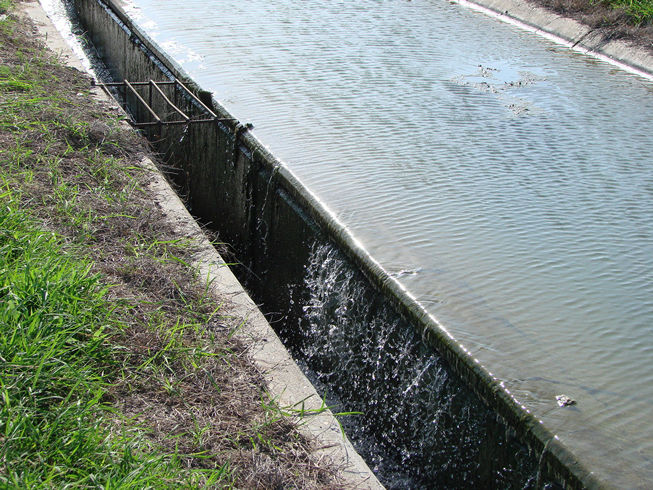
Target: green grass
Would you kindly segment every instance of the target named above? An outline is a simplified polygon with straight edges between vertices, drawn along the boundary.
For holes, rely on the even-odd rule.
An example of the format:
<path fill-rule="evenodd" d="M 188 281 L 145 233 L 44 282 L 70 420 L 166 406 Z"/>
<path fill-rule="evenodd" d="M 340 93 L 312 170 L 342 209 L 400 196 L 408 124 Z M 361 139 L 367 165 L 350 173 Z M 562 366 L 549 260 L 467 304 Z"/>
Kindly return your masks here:
<path fill-rule="evenodd" d="M 627 13 L 631 20 L 636 25 L 648 25 L 653 23 L 653 0 L 605 0 L 607 4 L 614 8 L 621 8 Z"/>
<path fill-rule="evenodd" d="M 13 63 L 0 66 L 0 218 L 0 488 L 85 487 L 128 488 L 196 487 L 209 485 L 232 486 L 234 478 L 228 461 L 208 469 L 189 470 L 180 453 L 160 448 L 145 437 L 149 431 L 125 419 L 110 402 L 116 386 L 128 385 L 151 364 L 192 364 L 193 357 L 181 348 L 181 332 L 190 326 L 181 319 L 168 319 L 155 310 L 142 313 L 144 324 L 163 331 L 172 321 L 177 328 L 164 334 L 170 339 L 162 349 L 154 345 L 149 357 L 137 360 L 124 347 L 122 319 L 133 320 L 130 312 L 136 305 L 109 296 L 108 278 L 92 272 L 93 262 L 87 258 L 89 247 L 101 231 L 120 234 L 118 225 L 133 218 L 122 214 L 122 206 L 139 190 L 133 167 L 124 165 L 89 138 L 89 123 L 74 118 L 84 109 L 57 88 L 59 81 L 45 52 L 26 45 L 15 51 Z M 145 258 L 135 257 L 133 268 L 138 268 L 142 260 L 167 261 L 174 257 L 175 245 L 179 250 L 189 245 L 182 240 L 160 244 L 150 240 L 151 236 L 134 235 L 123 239 L 126 248 L 139 249 Z M 41 228 L 44 218 L 57 229 L 75 231 L 65 239 Z M 10 36 L 16 25 L 11 18 L 0 26 Z M 11 8 L 11 1 L 0 0 L 0 13 Z"/>
<path fill-rule="evenodd" d="M 143 442 L 136 431 L 116 430 L 107 405 L 102 401 L 117 372 L 115 348 L 106 340 L 122 328 L 114 313 L 116 305 L 106 299 L 107 288 L 103 286 L 98 275 L 90 274 L 90 263 L 74 250 L 64 250 L 59 240 L 52 233 L 39 230 L 19 207 L 19 203 L 6 189 L 0 199 L 0 487 L 28 488 L 39 486 L 100 486 L 108 488 L 138 488 L 171 484 L 192 484 L 193 475 L 182 471 L 176 459 L 145 452 Z"/>
<path fill-rule="evenodd" d="M 625 13 L 629 24 L 642 27 L 653 24 L 653 0 L 588 0 L 590 5 L 604 5 L 612 9 L 621 11 Z"/>

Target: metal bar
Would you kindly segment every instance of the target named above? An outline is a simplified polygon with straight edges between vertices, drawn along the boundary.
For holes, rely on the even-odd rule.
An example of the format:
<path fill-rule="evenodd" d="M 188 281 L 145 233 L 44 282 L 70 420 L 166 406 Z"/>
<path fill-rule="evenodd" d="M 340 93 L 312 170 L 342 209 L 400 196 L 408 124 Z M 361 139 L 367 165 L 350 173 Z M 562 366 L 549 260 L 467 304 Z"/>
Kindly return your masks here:
<path fill-rule="evenodd" d="M 156 125 L 158 126 L 185 125 L 192 121 L 177 120 L 179 121 L 164 121 L 160 120 L 158 121 L 150 122 L 146 122 L 140 123 L 134 122 L 133 125 L 139 127 L 155 126 Z"/>
<path fill-rule="evenodd" d="M 216 122 L 220 122 L 233 121 L 233 119 L 224 119 L 217 118 L 213 119 L 196 119 L 188 121 L 188 122 L 192 124 L 195 123 L 201 123 L 212 122 L 212 123 Z"/>
<path fill-rule="evenodd" d="M 121 106 L 124 110 L 124 105 L 118 101 L 114 95 L 105 84 L 101 83 L 97 83 L 97 87 L 98 86 L 117 104 L 115 105 Z M 123 85 L 125 84 L 115 84 L 115 86 Z"/>
<path fill-rule="evenodd" d="M 163 123 L 159 120 L 160 121 L 142 123 L 132 122 L 132 125 L 135 127 L 147 127 L 158 126 Z"/>
<path fill-rule="evenodd" d="M 148 95 L 148 103 L 152 108 L 153 96 L 152 89 L 152 85 L 150 82 L 149 86 Z"/>
<path fill-rule="evenodd" d="M 191 119 L 187 121 L 183 120 L 165 121 L 161 120 L 160 124 L 164 125 L 192 124 L 201 123 L 229 122 L 234 121 L 234 119 L 223 119 L 217 118 L 219 119 Z M 153 122 L 151 123 L 134 123 L 137 124 L 159 124 L 158 122 Z"/>
<path fill-rule="evenodd" d="M 153 86 L 160 94 L 169 105 L 185 119 L 185 121 L 189 121 L 190 119 L 188 116 L 169 100 L 168 98 L 163 92 L 157 85 L 156 82 L 150 81 L 153 82 Z"/>
<path fill-rule="evenodd" d="M 176 79 L 177 84 L 188 94 L 207 111 L 214 119 L 218 119 L 218 116 L 206 105 L 191 91 L 180 81 Z"/>
<path fill-rule="evenodd" d="M 103 85 L 109 87 L 117 86 L 121 86 L 125 83 L 123 82 L 106 82 L 102 83 L 98 83 L 98 85 Z M 160 81 L 156 82 L 153 82 L 159 85 L 169 85 L 174 84 L 177 82 L 175 81 Z M 148 85 L 151 83 L 149 82 L 129 82 L 134 86 L 141 86 Z"/>
<path fill-rule="evenodd" d="M 130 83 L 129 81 L 125 80 L 124 81 L 125 85 L 132 91 L 137 98 L 147 109 L 157 122 L 161 121 L 157 114 L 153 111 L 153 110 L 138 93 Z"/>
<path fill-rule="evenodd" d="M 214 119 L 203 119 L 199 120 L 192 120 L 184 121 L 186 120 L 166 121 L 161 120 L 153 122 L 145 122 L 141 123 L 133 122 L 132 124 L 137 127 L 142 127 L 160 125 L 164 126 L 171 125 L 183 125 L 201 123 L 214 123 L 217 121 Z"/>
<path fill-rule="evenodd" d="M 146 123 L 137 123 L 133 120 L 132 124 L 137 127 L 142 127 L 159 125 L 161 126 L 170 124 L 174 125 L 179 124 L 213 122 L 237 122 L 238 120 L 234 118 L 220 118 L 205 104 L 179 80 L 175 79 L 175 81 L 166 81 L 156 82 L 152 80 L 145 82 L 130 82 L 126 80 L 118 82 L 97 83 L 100 87 L 118 102 L 110 91 L 110 87 L 123 88 L 123 102 L 122 106 L 126 111 L 126 105 L 127 89 L 129 88 L 154 118 L 156 122 Z M 176 83 L 183 90 L 211 116 L 211 119 L 191 119 L 171 102 L 157 85 L 171 85 Z M 180 121 L 164 121 L 157 115 L 152 107 L 152 86 L 164 97 L 165 101 L 175 109 L 175 111 L 182 115 L 185 119 Z M 149 86 L 148 103 L 143 98 L 133 87 Z"/>

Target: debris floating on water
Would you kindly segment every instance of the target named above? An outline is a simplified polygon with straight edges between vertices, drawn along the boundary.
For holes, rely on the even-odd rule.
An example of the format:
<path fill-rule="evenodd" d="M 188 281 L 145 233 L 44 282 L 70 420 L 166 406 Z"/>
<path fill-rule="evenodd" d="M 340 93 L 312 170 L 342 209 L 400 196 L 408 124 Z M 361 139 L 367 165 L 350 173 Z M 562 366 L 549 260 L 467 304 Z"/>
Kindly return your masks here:
<path fill-rule="evenodd" d="M 575 405 L 576 401 L 566 395 L 562 394 L 561 395 L 557 395 L 556 398 L 557 402 L 560 407 Z"/>

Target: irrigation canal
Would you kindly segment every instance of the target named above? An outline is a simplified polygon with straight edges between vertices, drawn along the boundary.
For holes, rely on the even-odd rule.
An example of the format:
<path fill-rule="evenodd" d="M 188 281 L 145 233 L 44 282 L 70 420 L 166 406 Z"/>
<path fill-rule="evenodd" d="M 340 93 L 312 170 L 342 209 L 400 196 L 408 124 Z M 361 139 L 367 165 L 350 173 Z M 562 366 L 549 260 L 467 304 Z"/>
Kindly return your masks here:
<path fill-rule="evenodd" d="M 134 0 L 127 9 L 163 48 L 240 120 L 254 123 L 254 134 L 288 165 L 339 217 L 377 260 L 412 292 L 421 303 L 571 449 L 608 481 L 618 484 L 624 471 L 641 482 L 653 479 L 653 292 L 653 83 L 444 0 L 402 0 L 342 2 L 281 0 L 156 2 L 152 0 Z M 310 327 L 310 308 L 324 308 L 324 287 L 333 289 L 325 263 L 338 267 L 338 258 L 328 250 L 316 249 L 312 277 L 316 291 L 306 315 Z M 347 308 L 357 297 L 339 279 L 340 308 Z M 566 393 L 578 403 L 560 409 L 554 396 Z M 309 357 L 329 346 L 304 349 Z M 338 340 L 337 324 L 327 334 Z"/>

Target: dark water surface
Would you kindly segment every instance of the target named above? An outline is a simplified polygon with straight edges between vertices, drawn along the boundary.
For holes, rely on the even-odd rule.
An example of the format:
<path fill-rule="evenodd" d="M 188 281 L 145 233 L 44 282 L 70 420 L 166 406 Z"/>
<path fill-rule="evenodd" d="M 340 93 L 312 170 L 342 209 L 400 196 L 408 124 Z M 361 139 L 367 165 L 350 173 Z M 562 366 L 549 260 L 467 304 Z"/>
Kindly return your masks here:
<path fill-rule="evenodd" d="M 653 83 L 446 1 L 434 0 L 338 1 L 172 1 L 135 0 L 129 9 L 149 32 L 201 84 L 241 120 L 255 123 L 254 134 L 290 167 L 323 200 L 386 269 L 398 277 L 422 304 L 570 448 L 607 476 L 627 473 L 646 482 L 653 474 Z M 563 393 L 578 401 L 574 407 L 559 409 L 554 396 Z"/>

